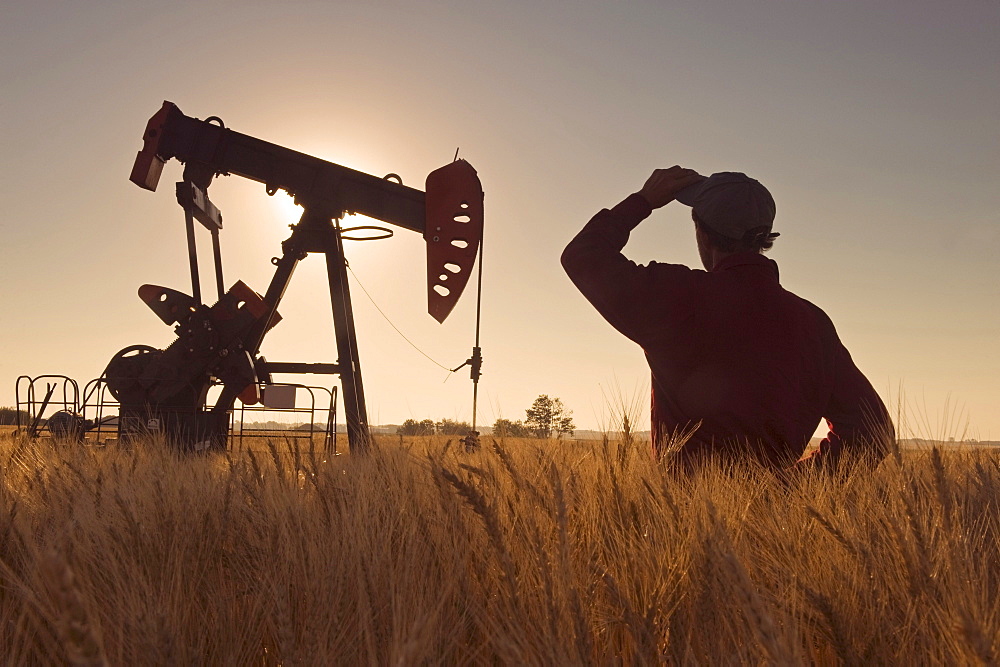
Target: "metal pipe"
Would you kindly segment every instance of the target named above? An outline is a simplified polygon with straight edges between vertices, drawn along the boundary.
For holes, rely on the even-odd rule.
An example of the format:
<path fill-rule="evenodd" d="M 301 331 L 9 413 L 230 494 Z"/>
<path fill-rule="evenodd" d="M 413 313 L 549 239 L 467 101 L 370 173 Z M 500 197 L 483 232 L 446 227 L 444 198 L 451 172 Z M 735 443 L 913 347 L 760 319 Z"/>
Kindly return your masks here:
<path fill-rule="evenodd" d="M 219 229 L 212 229 L 211 233 L 213 248 L 218 300 L 221 300 L 225 292 L 223 275 Z"/>
<path fill-rule="evenodd" d="M 203 305 L 200 289 L 200 283 L 194 225 L 194 219 L 192 210 L 190 206 L 185 206 L 184 210 L 187 235 L 187 240 L 192 286 L 192 294 L 196 304 Z M 184 184 L 177 184 L 180 186 Z"/>

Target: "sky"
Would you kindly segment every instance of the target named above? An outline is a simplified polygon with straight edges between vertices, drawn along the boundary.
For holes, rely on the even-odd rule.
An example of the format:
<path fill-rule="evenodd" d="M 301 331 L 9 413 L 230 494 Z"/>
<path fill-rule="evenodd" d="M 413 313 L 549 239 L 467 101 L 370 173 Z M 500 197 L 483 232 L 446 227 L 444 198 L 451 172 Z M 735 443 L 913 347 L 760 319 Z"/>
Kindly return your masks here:
<path fill-rule="evenodd" d="M 427 173 L 451 161 L 456 149 L 478 170 L 486 194 L 480 423 L 519 418 L 539 393 L 561 398 L 580 428 L 606 428 L 617 406 L 645 404 L 650 380 L 641 350 L 607 325 L 570 283 L 557 261 L 563 248 L 591 216 L 639 189 L 653 169 L 679 164 L 706 173 L 741 170 L 766 184 L 777 202 L 775 249 L 783 286 L 825 309 L 862 371 L 901 420 L 901 435 L 1000 440 L 1000 281 L 1000 39 L 1000 4 L 991 1 L 531 2 L 430 1 L 426 2 L 65 2 L 12 0 L 0 12 L 0 181 L 3 307 L 0 346 L 0 405 L 13 405 L 16 376 L 63 372 L 83 382 L 99 375 L 115 351 L 138 342 L 164 348 L 174 336 L 136 296 L 138 286 L 149 282 L 189 292 L 183 216 L 171 193 L 183 167 L 169 162 L 155 194 L 127 180 L 147 119 L 168 99 L 190 117 L 220 116 L 228 128 L 376 175 L 394 172 L 419 189 Z M 474 341 L 475 293 L 469 289 L 444 325 L 426 314 L 424 245 L 420 235 L 398 228 L 393 239 L 347 245 L 360 354 L 371 423 L 399 423 L 406 419 L 471 419 L 471 386 L 466 369 L 451 376 L 414 349 L 392 328 L 358 286 L 418 348 L 445 367 L 467 359 Z M 297 209 L 281 192 L 272 199 L 257 182 L 220 177 L 209 192 L 223 213 L 222 251 L 227 285 L 240 279 L 263 294 Z M 266 338 L 261 352 L 272 361 L 334 362 L 336 352 L 322 258 L 313 255 L 300 264 L 279 310 L 285 318 Z M 632 259 L 699 265 L 689 210 L 675 203 L 656 212 L 634 232 L 624 253 Z"/>

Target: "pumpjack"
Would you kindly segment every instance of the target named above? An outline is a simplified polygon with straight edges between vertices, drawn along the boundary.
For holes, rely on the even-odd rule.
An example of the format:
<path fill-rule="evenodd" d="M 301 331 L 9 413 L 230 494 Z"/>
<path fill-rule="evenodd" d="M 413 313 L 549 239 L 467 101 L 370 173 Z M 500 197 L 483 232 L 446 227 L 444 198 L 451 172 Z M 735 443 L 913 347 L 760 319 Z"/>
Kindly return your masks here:
<path fill-rule="evenodd" d="M 217 116 L 202 120 L 184 115 L 176 105 L 166 100 L 147 124 L 129 179 L 139 187 L 155 192 L 165 165 L 173 158 L 184 164 L 182 180 L 176 184 L 176 197 L 184 212 L 191 274 L 191 294 L 149 283 L 138 288 L 139 297 L 166 325 L 173 326 L 176 339 L 164 349 L 135 344 L 118 352 L 109 362 L 103 378 L 119 405 L 118 437 L 127 439 L 157 433 L 187 450 L 225 447 L 230 414 L 237 399 L 249 405 L 260 401 L 259 388 L 275 373 L 318 373 L 339 375 L 351 452 L 365 452 L 371 442 L 344 251 L 345 233 L 358 229 L 341 227 L 344 215 L 356 213 L 423 235 L 426 244 L 428 313 L 441 323 L 447 318 L 468 283 L 479 252 L 483 230 L 483 191 L 475 168 L 460 158 L 428 174 L 424 192 L 407 186 L 394 174 L 381 178 L 230 130 Z M 282 255 L 272 258 L 274 275 L 262 296 L 241 281 L 224 288 L 220 242 L 222 215 L 207 193 L 219 176 L 238 176 L 262 183 L 268 196 L 284 190 L 304 210 L 281 247 Z M 338 359 L 335 363 L 274 362 L 259 354 L 266 333 L 282 319 L 277 309 L 297 265 L 311 253 L 325 256 Z M 209 306 L 203 302 L 195 239 L 195 221 L 209 230 L 212 240 L 217 301 Z M 477 339 L 471 359 L 473 382 L 479 380 L 481 360 Z M 210 387 L 221 385 L 221 391 L 211 406 L 206 403 Z"/>

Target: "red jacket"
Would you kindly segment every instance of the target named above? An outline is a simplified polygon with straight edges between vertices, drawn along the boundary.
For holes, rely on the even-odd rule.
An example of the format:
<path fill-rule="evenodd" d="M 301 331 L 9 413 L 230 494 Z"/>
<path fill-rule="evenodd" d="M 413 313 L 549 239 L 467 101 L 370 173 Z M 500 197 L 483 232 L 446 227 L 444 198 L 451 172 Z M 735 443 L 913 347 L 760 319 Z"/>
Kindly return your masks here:
<path fill-rule="evenodd" d="M 820 308 L 780 287 L 777 263 L 757 253 L 740 253 L 727 258 L 709 272 L 674 264 L 637 265 L 621 255 L 631 230 L 652 213 L 647 200 L 635 193 L 612 209 L 600 211 L 566 247 L 561 262 L 572 281 L 610 324 L 643 348 L 652 373 L 652 429 L 655 450 L 662 455 L 673 437 L 697 427 L 678 453 L 682 462 L 691 462 L 704 456 L 751 457 L 770 467 L 787 467 L 801 457 L 821 418 L 826 417 L 830 432 L 821 445 L 817 461 L 836 459 L 844 452 L 866 454 L 878 460 L 885 456 L 887 443 L 894 437 L 891 421 L 882 402 L 839 339 L 832 321 Z"/>

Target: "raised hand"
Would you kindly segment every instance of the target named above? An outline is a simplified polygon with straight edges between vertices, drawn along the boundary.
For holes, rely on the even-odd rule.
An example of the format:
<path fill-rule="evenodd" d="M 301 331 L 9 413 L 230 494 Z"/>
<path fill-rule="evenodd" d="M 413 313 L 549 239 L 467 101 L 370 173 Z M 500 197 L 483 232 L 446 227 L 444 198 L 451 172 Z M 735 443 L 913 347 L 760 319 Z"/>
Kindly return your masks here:
<path fill-rule="evenodd" d="M 649 203 L 653 209 L 659 208 L 673 201 L 677 192 L 703 178 L 696 171 L 675 165 L 665 169 L 656 169 L 648 179 L 639 192 Z"/>

